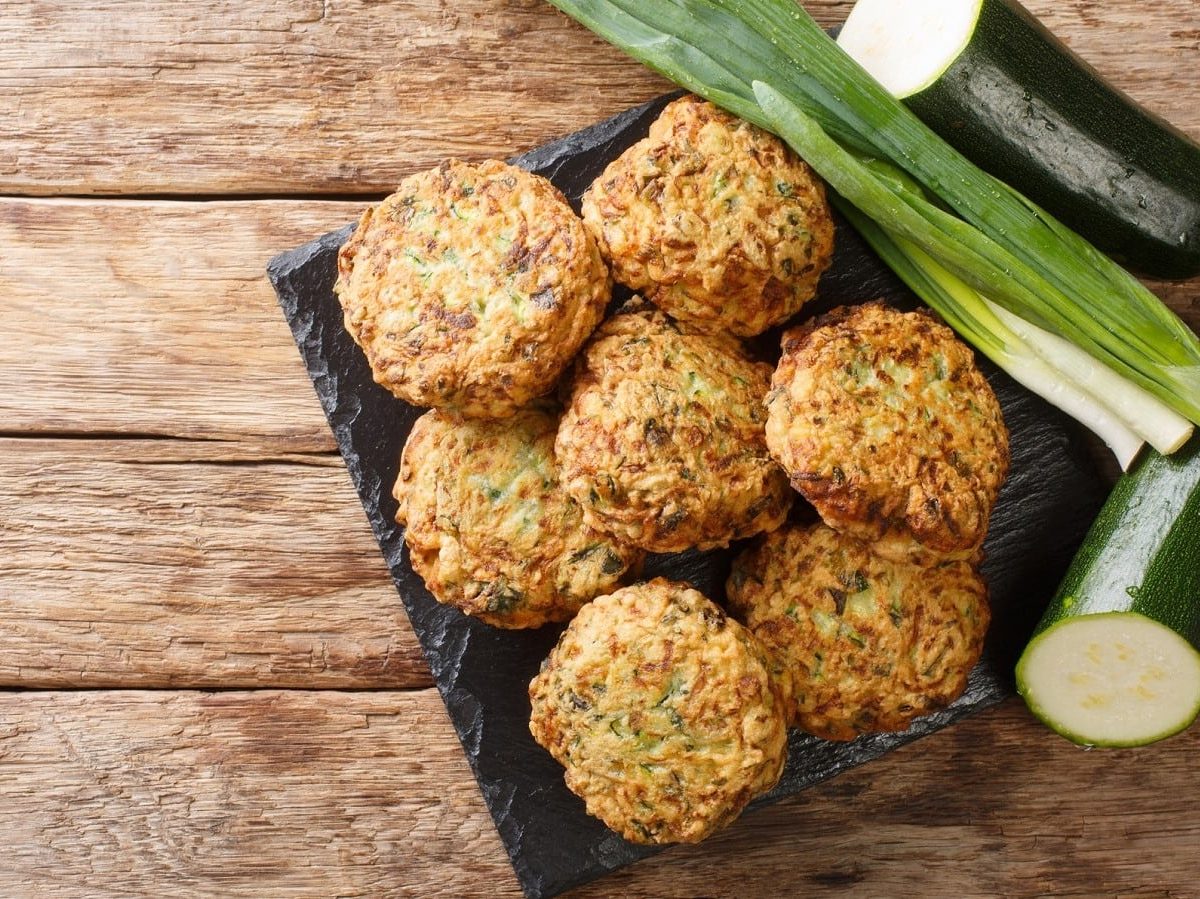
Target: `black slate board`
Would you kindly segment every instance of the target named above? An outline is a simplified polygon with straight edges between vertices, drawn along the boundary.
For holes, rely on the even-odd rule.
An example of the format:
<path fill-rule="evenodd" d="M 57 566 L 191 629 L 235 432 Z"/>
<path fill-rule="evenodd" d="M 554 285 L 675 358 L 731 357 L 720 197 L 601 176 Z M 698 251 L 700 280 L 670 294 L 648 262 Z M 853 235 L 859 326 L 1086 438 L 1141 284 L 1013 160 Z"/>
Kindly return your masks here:
<path fill-rule="evenodd" d="M 410 567 L 391 492 L 401 448 L 419 411 L 397 400 L 373 382 L 364 358 L 342 327 L 342 313 L 332 292 L 337 249 L 353 230 L 348 226 L 271 260 L 268 273 L 456 729 L 523 888 L 530 897 L 548 897 L 655 852 L 626 842 L 586 815 L 583 804 L 564 787 L 561 768 L 529 737 L 527 685 L 560 633 L 556 627 L 521 633 L 495 630 L 434 601 Z M 779 785 L 750 808 L 772 802 L 876 757 L 1011 695 L 1010 675 L 1015 659 L 1107 492 L 1071 421 L 981 360 L 1002 404 L 1011 435 L 1012 470 L 992 518 L 984 569 L 990 585 L 994 621 L 983 660 L 972 674 L 965 696 L 944 711 L 919 720 L 904 734 L 869 735 L 844 745 L 792 732 L 787 769 Z M 550 178 L 577 207 L 582 192 L 608 162 L 641 137 L 672 94 L 518 157 L 513 162 Z M 914 307 L 916 301 L 844 222 L 837 221 L 837 254 L 805 316 L 838 305 L 882 297 L 899 306 Z M 646 571 L 688 581 L 720 601 L 731 550 L 652 557 Z M 765 357 L 778 347 L 777 331 L 756 342 Z"/>

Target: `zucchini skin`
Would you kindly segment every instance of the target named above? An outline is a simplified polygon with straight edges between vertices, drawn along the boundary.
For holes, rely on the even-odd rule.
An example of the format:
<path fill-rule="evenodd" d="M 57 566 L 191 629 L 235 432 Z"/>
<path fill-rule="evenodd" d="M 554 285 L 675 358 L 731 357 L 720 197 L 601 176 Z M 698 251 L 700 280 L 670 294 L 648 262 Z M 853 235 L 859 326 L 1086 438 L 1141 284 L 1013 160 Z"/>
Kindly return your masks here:
<path fill-rule="evenodd" d="M 1099 74 L 1062 44 L 1015 0 L 983 0 L 976 28 L 966 48 L 932 85 L 903 100 L 922 120 L 977 165 L 1016 188 L 1121 263 L 1152 276 L 1177 279 L 1200 274 L 1200 145 L 1107 84 Z"/>
<path fill-rule="evenodd" d="M 1118 482 L 1092 526 L 1033 636 L 1066 619 L 1075 616 L 1115 612 L 1135 612 L 1169 627 L 1200 650 L 1200 435 L 1195 435 L 1179 452 L 1165 457 L 1147 448 L 1142 458 Z"/>

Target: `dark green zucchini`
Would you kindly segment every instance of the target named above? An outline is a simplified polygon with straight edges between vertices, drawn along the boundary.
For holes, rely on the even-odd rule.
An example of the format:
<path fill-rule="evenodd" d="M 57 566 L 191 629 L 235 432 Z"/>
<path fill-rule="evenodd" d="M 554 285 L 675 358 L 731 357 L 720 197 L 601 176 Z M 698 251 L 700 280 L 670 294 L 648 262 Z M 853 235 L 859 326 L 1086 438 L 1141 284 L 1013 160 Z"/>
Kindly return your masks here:
<path fill-rule="evenodd" d="M 1064 46 L 1014 0 L 859 0 L 839 35 L 839 44 L 932 128 L 973 162 L 1017 189 L 1120 262 L 1145 274 L 1168 278 L 1186 278 L 1200 273 L 1200 145 L 1107 84 L 1097 72 Z"/>
<path fill-rule="evenodd" d="M 1185 729 L 1200 712 L 1200 540 L 1200 436 L 1168 458 L 1150 451 L 1119 481 L 1096 520 L 1018 664 L 1017 687 L 1033 712 L 1057 732 L 1082 745 L 1115 746 L 1143 745 Z"/>

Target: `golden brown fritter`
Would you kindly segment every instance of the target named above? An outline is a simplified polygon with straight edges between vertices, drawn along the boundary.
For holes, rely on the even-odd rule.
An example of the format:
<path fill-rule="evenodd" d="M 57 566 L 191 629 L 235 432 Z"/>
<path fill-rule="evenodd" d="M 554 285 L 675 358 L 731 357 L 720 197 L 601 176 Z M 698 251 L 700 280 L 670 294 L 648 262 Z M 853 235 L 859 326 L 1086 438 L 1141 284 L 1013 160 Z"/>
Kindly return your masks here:
<path fill-rule="evenodd" d="M 453 160 L 405 179 L 394 194 L 363 214 L 355 233 L 339 252 L 336 292 L 344 310 L 346 328 L 366 354 L 376 381 L 400 398 L 415 405 L 452 409 L 468 417 L 501 418 L 553 388 L 556 379 L 603 316 L 612 284 L 595 244 L 558 190 L 545 179 L 495 160 L 474 164 Z"/>
<path fill-rule="evenodd" d="M 974 558 L 986 534 L 988 519 L 1009 466 L 1008 436 L 997 399 L 974 363 L 973 352 L 946 327 L 925 312 L 903 313 L 879 303 L 838 310 L 786 333 L 768 401 L 767 444 L 795 485 L 831 527 L 873 543 L 873 551 L 890 559 L 929 565 L 942 560 Z"/>
<path fill-rule="evenodd" d="M 761 404 L 769 386 L 770 366 L 752 361 L 733 338 L 695 333 L 642 301 L 634 301 L 602 325 L 575 364 L 569 405 L 562 419 L 555 448 L 565 489 L 581 504 L 588 524 L 652 552 L 675 552 L 691 547 L 712 548 L 780 525 L 793 499 L 783 472 L 768 455 L 764 437 L 765 410 Z"/>
<path fill-rule="evenodd" d="M 867 545 L 821 524 L 806 526 L 789 525 L 766 536 L 736 559 L 727 586 L 730 608 L 777 658 L 777 677 L 790 679 L 790 723 L 823 738 L 847 741 L 867 732 L 904 730 L 913 718 L 945 707 L 963 693 L 969 673 L 979 659 L 990 617 L 985 583 L 968 562 L 945 562 L 930 568 L 889 561 L 871 553 Z"/>
<path fill-rule="evenodd" d="M 835 233 L 823 186 L 809 168 L 776 137 L 692 95 L 671 103 L 652 126 L 648 137 L 627 150 L 591 185 L 583 200 L 583 218 L 612 268 L 616 280 L 642 293 L 673 316 L 709 332 L 731 332 L 742 337 L 757 334 L 793 316 L 814 293 L 820 276 L 830 263 Z"/>
<path fill-rule="evenodd" d="M 403 453 L 395 493 L 399 506 L 397 521 L 405 525 L 412 566 L 438 601 L 450 604 L 495 626 L 520 629 L 570 619 L 586 601 L 617 586 L 627 569 L 641 562 L 641 552 L 584 526 L 581 509 L 560 487 L 552 450 L 558 419 L 551 409 L 530 407 L 502 422 L 459 419 L 435 410 L 417 419 Z"/>
<path fill-rule="evenodd" d="M 703 595 L 684 584 L 657 579 L 594 600 L 572 622 L 530 686 L 532 735 L 565 767 L 565 784 L 586 802 L 587 811 L 627 839 L 640 843 L 697 842 L 733 820 L 751 799 L 773 787 L 781 775 L 786 755 L 784 700 L 769 673 L 767 653 L 756 639 Z"/>

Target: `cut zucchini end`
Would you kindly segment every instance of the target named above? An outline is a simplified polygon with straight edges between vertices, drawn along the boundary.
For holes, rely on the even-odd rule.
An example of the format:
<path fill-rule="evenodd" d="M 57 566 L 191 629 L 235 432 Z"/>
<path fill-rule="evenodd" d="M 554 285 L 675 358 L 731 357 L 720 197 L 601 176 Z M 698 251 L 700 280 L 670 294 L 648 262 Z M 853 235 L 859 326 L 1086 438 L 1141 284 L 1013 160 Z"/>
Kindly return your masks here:
<path fill-rule="evenodd" d="M 968 45 L 974 33 L 982 7 L 982 0 L 909 0 L 901 4 L 893 0 L 857 0 L 838 36 L 837 43 L 894 96 L 901 99 L 917 94 L 937 81 Z"/>
<path fill-rule="evenodd" d="M 1115 612 L 1070 617 L 1059 621 L 1030 642 L 1016 668 L 1018 690 L 1034 714 L 1056 732 L 1081 746 L 1130 747 L 1153 743 L 1186 729 L 1200 713 L 1200 655 L 1187 640 L 1166 626 L 1136 612 Z"/>

